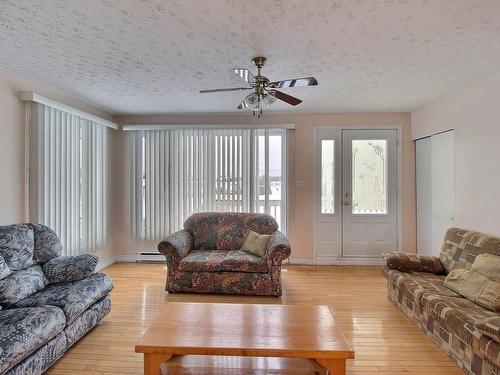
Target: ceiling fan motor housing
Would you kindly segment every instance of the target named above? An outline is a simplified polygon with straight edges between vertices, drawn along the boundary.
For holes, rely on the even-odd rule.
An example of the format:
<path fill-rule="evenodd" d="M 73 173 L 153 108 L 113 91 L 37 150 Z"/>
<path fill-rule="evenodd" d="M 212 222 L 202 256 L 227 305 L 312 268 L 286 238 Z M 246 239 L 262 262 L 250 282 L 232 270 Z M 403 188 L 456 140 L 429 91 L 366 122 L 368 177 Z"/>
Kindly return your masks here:
<path fill-rule="evenodd" d="M 262 68 L 265 64 L 267 60 L 265 57 L 254 57 L 252 60 L 257 68 Z"/>

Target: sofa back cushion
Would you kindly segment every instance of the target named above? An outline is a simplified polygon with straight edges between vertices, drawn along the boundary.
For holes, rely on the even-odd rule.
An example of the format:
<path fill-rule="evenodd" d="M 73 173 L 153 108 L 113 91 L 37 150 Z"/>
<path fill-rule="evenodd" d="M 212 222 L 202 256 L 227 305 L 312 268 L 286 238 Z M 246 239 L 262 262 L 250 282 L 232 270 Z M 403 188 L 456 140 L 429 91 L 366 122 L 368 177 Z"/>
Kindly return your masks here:
<path fill-rule="evenodd" d="M 14 224 L 16 225 L 0 226 L 0 254 L 11 271 L 15 271 L 24 269 L 34 264 L 33 256 L 34 254 L 34 233 L 32 227 L 28 224 Z"/>
<path fill-rule="evenodd" d="M 44 288 L 48 282 L 43 273 L 40 265 L 61 254 L 62 250 L 62 245 L 56 233 L 52 230 L 44 225 L 26 223 L 28 224 L 16 224 L 4 226 L 0 226 L 0 305 L 8 306 Z"/>
<path fill-rule="evenodd" d="M 34 233 L 34 258 L 36 263 L 42 264 L 62 254 L 62 245 L 60 240 L 57 234 L 50 228 L 46 226 L 39 224 L 29 224 L 32 226 Z"/>
<path fill-rule="evenodd" d="M 14 272 L 0 281 L 0 305 L 7 306 L 14 304 L 30 295 L 43 289 L 49 284 L 45 277 L 40 265 L 33 265 L 33 266 Z"/>
<path fill-rule="evenodd" d="M 218 213 L 211 212 L 207 213 L 198 213 L 191 215 L 185 222 L 183 227 L 193 235 L 193 248 L 196 250 L 235 250 L 240 249 L 244 242 L 247 233 L 251 230 L 260 234 L 272 234 L 278 229 L 278 225 L 275 219 L 271 216 L 266 214 L 250 213 Z"/>
<path fill-rule="evenodd" d="M 444 239 L 439 257 L 446 273 L 448 273 L 457 268 L 470 269 L 478 254 L 492 254 L 500 257 L 500 238 L 473 231 L 457 228 L 449 228 Z"/>

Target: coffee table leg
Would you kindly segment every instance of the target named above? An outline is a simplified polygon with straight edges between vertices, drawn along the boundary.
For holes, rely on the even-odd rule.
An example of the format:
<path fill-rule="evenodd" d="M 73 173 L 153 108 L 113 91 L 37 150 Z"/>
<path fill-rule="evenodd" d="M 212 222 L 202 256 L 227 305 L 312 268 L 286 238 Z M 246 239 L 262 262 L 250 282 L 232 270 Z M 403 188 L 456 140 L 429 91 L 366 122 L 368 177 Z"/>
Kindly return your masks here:
<path fill-rule="evenodd" d="M 144 353 L 144 375 L 161 375 L 161 371 L 160 367 L 162 363 L 169 360 L 172 356 L 172 354 L 168 354 Z"/>
<path fill-rule="evenodd" d="M 346 362 L 345 359 L 316 359 L 317 362 L 323 367 L 329 370 L 329 374 L 332 375 L 345 375 Z"/>

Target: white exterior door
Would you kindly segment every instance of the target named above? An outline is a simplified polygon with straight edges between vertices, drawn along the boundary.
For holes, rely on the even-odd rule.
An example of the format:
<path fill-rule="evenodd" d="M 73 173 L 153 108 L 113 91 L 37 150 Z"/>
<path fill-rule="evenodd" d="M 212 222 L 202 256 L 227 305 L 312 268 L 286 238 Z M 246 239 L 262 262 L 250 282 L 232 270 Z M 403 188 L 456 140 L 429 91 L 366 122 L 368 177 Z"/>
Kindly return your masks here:
<path fill-rule="evenodd" d="M 342 132 L 342 257 L 360 258 L 379 257 L 381 252 L 398 249 L 398 133 L 396 129 L 366 130 L 344 130 Z"/>

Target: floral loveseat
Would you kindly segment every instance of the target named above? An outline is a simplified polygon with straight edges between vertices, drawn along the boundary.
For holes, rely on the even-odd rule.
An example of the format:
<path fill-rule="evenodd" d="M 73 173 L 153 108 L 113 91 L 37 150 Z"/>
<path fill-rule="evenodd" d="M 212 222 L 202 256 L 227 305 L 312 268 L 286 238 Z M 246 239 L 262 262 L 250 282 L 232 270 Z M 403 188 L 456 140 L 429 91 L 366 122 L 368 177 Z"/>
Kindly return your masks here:
<path fill-rule="evenodd" d="M 0 374 L 17 375 L 38 375 L 44 372 L 100 320 L 109 313 L 111 306 L 109 294 L 112 288 L 112 282 L 105 274 L 93 272 L 97 263 L 97 257 L 90 255 L 67 257 L 60 256 L 62 249 L 61 243 L 57 235 L 49 228 L 38 224 L 18 224 L 0 227 Z"/>
<path fill-rule="evenodd" d="M 456 268 L 470 269 L 477 255 L 486 253 L 500 256 L 500 239 L 464 229 L 452 228 L 446 232 L 439 257 L 423 256 L 414 254 L 392 253 L 383 254 L 386 261 L 385 275 L 388 281 L 388 297 L 450 356 L 467 374 L 484 375 L 500 375 L 500 338 L 498 337 L 499 327 L 493 323 L 500 314 L 486 309 L 447 288 L 444 284 L 445 276 Z M 477 327 L 488 324 L 494 334 L 489 337 Z"/>
<path fill-rule="evenodd" d="M 281 281 L 280 274 L 282 261 L 289 257 L 291 251 L 289 243 L 284 234 L 278 231 L 278 225 L 274 218 L 265 214 L 235 213 L 197 213 L 189 217 L 184 224 L 184 229 L 177 232 L 164 239 L 158 246 L 159 251 L 166 256 L 168 272 L 166 290 L 170 292 L 193 292 L 227 294 L 272 295 L 281 296 Z M 265 257 L 260 257 L 244 251 L 239 250 L 244 242 L 246 235 L 250 230 L 262 234 L 271 234 Z"/>

